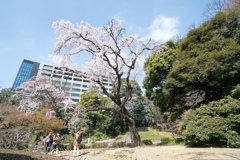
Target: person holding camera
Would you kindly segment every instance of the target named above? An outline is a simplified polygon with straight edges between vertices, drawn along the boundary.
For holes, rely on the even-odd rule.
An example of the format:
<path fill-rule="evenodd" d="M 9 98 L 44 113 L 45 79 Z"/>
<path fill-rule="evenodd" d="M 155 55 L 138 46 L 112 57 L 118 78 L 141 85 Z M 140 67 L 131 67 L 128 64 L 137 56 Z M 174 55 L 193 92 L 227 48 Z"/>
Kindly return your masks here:
<path fill-rule="evenodd" d="M 60 139 L 60 134 L 58 133 L 54 135 L 53 138 L 53 144 L 52 155 L 55 150 L 56 150 L 56 154 L 58 154 L 59 149 L 59 145 L 61 138 Z"/>
<path fill-rule="evenodd" d="M 82 136 L 83 132 L 81 131 L 77 132 L 75 135 L 75 139 L 73 145 L 74 146 L 73 157 L 75 157 L 76 155 L 75 156 L 75 152 L 77 149 L 77 157 L 79 154 L 79 148 L 82 140 Z"/>

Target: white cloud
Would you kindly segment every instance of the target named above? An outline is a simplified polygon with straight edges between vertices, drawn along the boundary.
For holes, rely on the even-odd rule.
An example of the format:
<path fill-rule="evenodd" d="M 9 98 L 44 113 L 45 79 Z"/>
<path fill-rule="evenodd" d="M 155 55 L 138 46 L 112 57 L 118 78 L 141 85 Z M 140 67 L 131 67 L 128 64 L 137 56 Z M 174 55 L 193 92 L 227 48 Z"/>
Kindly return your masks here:
<path fill-rule="evenodd" d="M 121 19 L 119 15 L 115 14 L 113 17 L 113 20 L 118 21 L 120 20 L 123 21 L 123 19 Z"/>
<path fill-rule="evenodd" d="M 48 54 L 48 57 L 47 55 L 46 61 L 47 61 L 54 64 L 55 65 L 59 65 L 62 59 L 62 57 L 58 55 Z"/>
<path fill-rule="evenodd" d="M 150 33 L 144 38 L 152 38 L 161 42 L 161 43 L 171 39 L 172 38 L 179 33 L 176 27 L 178 26 L 179 22 L 177 18 L 173 18 L 167 17 L 160 15 L 159 14 L 152 22 L 152 23 L 148 29 L 150 30 Z"/>

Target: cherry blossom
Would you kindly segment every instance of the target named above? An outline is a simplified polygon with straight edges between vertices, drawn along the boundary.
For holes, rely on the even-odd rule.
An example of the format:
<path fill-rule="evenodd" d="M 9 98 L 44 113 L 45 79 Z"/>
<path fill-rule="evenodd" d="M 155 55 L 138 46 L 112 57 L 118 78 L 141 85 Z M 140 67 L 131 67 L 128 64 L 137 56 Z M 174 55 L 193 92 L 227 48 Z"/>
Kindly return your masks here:
<path fill-rule="evenodd" d="M 35 110 L 38 110 L 44 108 L 48 108 L 52 109 L 57 108 L 67 110 L 72 107 L 72 104 L 70 100 L 66 100 L 65 97 L 65 92 L 58 89 L 47 77 L 42 76 L 38 77 L 33 77 L 29 79 L 29 80 L 18 87 L 16 93 L 11 97 L 15 99 L 20 99 L 20 104 L 18 108 L 23 111 L 30 113 Z"/>
<path fill-rule="evenodd" d="M 131 136 L 133 146 L 143 145 L 135 127 L 135 123 L 133 119 L 129 114 L 125 106 L 128 101 L 131 100 L 133 87 L 130 83 L 130 79 L 135 79 L 139 74 L 138 70 L 139 68 L 138 60 L 142 55 L 146 54 L 153 49 L 157 42 L 151 39 L 147 41 L 143 41 L 136 35 L 123 36 L 125 29 L 121 27 L 121 21 L 116 22 L 112 21 L 108 24 L 102 27 L 98 27 L 96 28 L 87 23 L 85 25 L 82 21 L 78 24 L 76 26 L 69 21 L 60 20 L 53 23 L 52 26 L 55 30 L 55 34 L 58 35 L 54 50 L 54 56 L 61 56 L 61 61 L 60 66 L 65 67 L 71 67 L 73 57 L 77 55 L 84 56 L 88 54 L 92 55 L 92 58 L 82 66 L 82 71 L 75 70 L 75 73 L 80 76 L 84 76 L 90 80 L 92 86 L 99 85 L 105 95 L 111 99 L 120 109 L 116 109 L 109 107 L 104 107 L 102 106 L 89 108 L 86 110 L 99 110 L 104 109 L 119 114 L 124 118 L 127 125 L 128 125 Z M 108 91 L 103 84 L 103 79 L 109 79 L 115 89 L 112 93 L 108 92 Z M 125 97 L 120 98 L 121 80 L 122 78 L 126 78 L 126 86 L 123 92 L 126 92 Z"/>

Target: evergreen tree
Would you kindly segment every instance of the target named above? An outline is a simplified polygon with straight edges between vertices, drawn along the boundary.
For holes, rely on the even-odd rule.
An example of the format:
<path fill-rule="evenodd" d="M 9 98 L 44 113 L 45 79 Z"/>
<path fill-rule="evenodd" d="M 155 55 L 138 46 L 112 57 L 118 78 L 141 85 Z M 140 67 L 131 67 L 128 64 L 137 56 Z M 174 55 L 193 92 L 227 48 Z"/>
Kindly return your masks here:
<path fill-rule="evenodd" d="M 232 12 L 226 13 L 220 12 L 210 20 L 204 23 L 198 28 L 191 30 L 187 35 L 187 37 L 182 40 L 179 47 L 179 51 L 176 55 L 176 59 L 166 64 L 172 64 L 167 69 L 161 68 L 163 70 L 151 70 L 155 75 L 147 74 L 153 81 L 154 85 L 149 89 L 146 87 L 148 97 L 153 96 L 154 104 L 160 107 L 161 112 L 170 112 L 168 120 L 173 121 L 177 118 L 186 110 L 197 107 L 201 104 L 219 100 L 225 96 L 229 95 L 234 86 L 240 83 L 240 18 L 238 12 L 230 11 Z M 165 52 L 163 52 L 159 61 L 154 64 L 148 64 L 148 66 L 162 64 L 167 60 L 163 56 Z M 146 82 L 145 86 L 150 85 L 150 81 L 144 81 Z M 165 67 L 170 65 L 161 65 Z M 157 74 L 159 78 L 155 78 Z M 148 95 L 148 92 L 152 93 Z"/>

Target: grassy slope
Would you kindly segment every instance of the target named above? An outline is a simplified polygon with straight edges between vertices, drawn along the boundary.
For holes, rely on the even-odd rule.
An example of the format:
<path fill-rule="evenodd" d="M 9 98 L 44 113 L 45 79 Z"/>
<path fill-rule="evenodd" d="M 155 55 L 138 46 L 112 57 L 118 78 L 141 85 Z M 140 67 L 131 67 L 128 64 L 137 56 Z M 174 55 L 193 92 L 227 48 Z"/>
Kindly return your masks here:
<path fill-rule="evenodd" d="M 161 140 L 163 138 L 167 137 L 171 139 L 172 137 L 170 132 L 160 132 L 157 130 L 153 129 L 149 127 L 143 128 L 144 127 L 140 128 L 137 129 L 139 134 L 141 138 L 141 140 L 143 140 L 148 139 L 153 141 L 157 140 Z M 126 133 L 125 133 L 123 134 L 122 134 L 116 137 L 116 139 L 120 139 L 126 136 Z"/>

